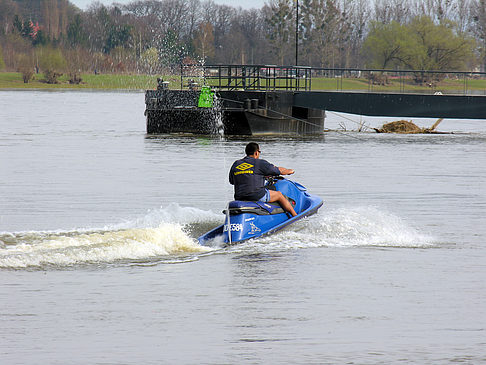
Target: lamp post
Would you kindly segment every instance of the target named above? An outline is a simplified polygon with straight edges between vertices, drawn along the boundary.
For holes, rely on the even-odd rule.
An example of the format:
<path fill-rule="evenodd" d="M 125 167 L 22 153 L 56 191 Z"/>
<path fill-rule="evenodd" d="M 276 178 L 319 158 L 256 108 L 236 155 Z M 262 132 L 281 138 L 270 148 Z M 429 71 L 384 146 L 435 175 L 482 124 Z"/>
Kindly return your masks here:
<path fill-rule="evenodd" d="M 298 63 L 298 45 L 299 27 L 299 2 L 300 1 L 296 0 L 296 21 L 295 40 L 295 64 L 297 67 Z"/>

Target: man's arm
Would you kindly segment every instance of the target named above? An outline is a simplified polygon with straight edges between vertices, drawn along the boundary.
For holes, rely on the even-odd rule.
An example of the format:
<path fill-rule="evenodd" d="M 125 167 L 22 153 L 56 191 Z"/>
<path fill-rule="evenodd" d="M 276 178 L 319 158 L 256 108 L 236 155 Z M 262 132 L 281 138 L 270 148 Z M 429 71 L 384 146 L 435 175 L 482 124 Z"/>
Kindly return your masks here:
<path fill-rule="evenodd" d="M 294 174 L 295 171 L 293 169 L 289 169 L 282 167 L 278 167 L 279 170 L 281 175 L 289 175 Z"/>

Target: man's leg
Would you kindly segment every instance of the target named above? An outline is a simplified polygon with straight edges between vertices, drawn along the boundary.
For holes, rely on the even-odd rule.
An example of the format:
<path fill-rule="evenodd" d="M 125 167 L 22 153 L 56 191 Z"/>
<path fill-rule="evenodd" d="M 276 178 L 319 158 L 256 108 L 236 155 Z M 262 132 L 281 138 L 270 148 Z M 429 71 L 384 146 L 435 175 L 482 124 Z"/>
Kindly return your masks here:
<path fill-rule="evenodd" d="M 290 213 L 291 213 L 292 216 L 296 216 L 297 214 L 294 209 L 290 202 L 289 202 L 281 192 L 273 190 L 268 190 L 270 194 L 270 198 L 269 202 L 278 202 L 283 208 L 285 210 Z"/>

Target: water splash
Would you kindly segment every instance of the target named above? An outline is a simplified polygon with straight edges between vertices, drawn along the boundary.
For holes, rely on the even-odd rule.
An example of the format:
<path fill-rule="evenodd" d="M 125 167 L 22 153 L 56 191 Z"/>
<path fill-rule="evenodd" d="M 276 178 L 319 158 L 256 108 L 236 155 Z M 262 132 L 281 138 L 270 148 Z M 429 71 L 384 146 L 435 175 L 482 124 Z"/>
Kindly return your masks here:
<path fill-rule="evenodd" d="M 80 232 L 76 231 L 52 233 L 46 232 L 36 232 L 12 234 L 7 238 L 5 234 L 0 237 L 4 243 L 4 248 L 0 249 L 0 267 L 5 268 L 48 267 L 62 267 L 86 264 L 108 264 L 123 260 L 141 260 L 172 255 L 184 255 L 208 251 L 209 249 L 199 246 L 182 230 L 181 226 L 165 223 L 156 228 L 134 229 L 111 231 L 89 232 Z"/>
<path fill-rule="evenodd" d="M 307 246 L 316 247 L 352 247 L 356 246 L 363 247 L 389 247 L 418 248 L 434 246 L 434 238 L 417 230 L 399 217 L 376 207 L 359 207 L 355 208 L 341 208 L 302 222 L 299 228 L 285 233 L 285 240 L 295 242 L 303 239 Z"/>
<path fill-rule="evenodd" d="M 0 233 L 0 268 L 60 268 L 81 265 L 102 265 L 141 262 L 154 263 L 161 262 L 184 262 L 196 259 L 202 254 L 210 253 L 221 248 L 218 244 L 212 247 L 202 247 L 195 242 L 198 236 L 222 223 L 224 217 L 220 214 L 189 207 L 181 207 L 175 203 L 170 206 L 151 211 L 142 217 L 99 230 L 76 230 L 72 231 Z M 356 207 L 327 211 L 322 208 L 320 213 L 295 223 L 279 233 L 255 239 L 228 248 L 223 251 L 229 254 L 242 251 L 260 252 L 292 250 L 302 248 L 325 247 L 367 247 L 424 248 L 436 246 L 434 238 L 420 232 L 395 215 L 374 207 Z"/>
<path fill-rule="evenodd" d="M 174 204 L 167 207 L 148 212 L 145 216 L 101 229 L 79 229 L 71 231 L 49 231 L 17 232 L 13 233 L 7 232 L 0 233 L 0 268 L 59 268 L 77 265 L 104 264 L 111 264 L 119 262 L 131 262 L 139 260 L 159 260 L 165 257 L 180 257 L 183 262 L 188 257 L 212 250 L 210 248 L 199 246 L 190 233 L 190 227 L 203 221 L 205 225 L 214 219 L 215 214 L 194 208 L 187 208 Z"/>
<path fill-rule="evenodd" d="M 435 238 L 419 231 L 397 216 L 376 207 L 354 207 L 350 208 L 343 208 L 326 212 L 324 208 L 316 215 L 303 219 L 284 230 L 274 235 L 267 236 L 250 241 L 247 246 L 233 247 L 232 251 L 252 251 L 257 250 L 264 252 L 282 251 L 304 248 L 331 247 L 375 247 L 398 248 L 421 248 L 436 247 L 437 243 Z"/>
<path fill-rule="evenodd" d="M 212 134 L 218 136 L 222 141 L 224 138 L 224 126 L 223 119 L 222 104 L 222 100 L 215 93 L 214 105 L 213 103 L 212 114 Z"/>

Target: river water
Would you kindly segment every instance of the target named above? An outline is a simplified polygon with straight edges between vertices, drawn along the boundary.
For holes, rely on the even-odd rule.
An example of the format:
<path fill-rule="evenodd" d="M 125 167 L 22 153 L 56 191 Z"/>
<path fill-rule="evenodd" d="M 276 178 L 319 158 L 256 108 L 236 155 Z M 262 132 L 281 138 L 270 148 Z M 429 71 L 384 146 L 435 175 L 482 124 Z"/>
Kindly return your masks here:
<path fill-rule="evenodd" d="M 293 178 L 325 200 L 319 213 L 295 224 L 280 233 L 228 248 L 197 246 L 196 236 L 223 222 L 222 211 L 233 193 L 226 176 L 233 161 L 242 156 L 247 139 L 227 139 L 219 137 L 145 136 L 144 93 L 98 92 L 0 91 L 0 364 L 295 364 L 486 363 L 486 122 L 446 120 L 437 128 L 454 134 L 418 135 L 394 135 L 352 132 L 361 121 L 366 127 L 377 127 L 387 120 L 328 113 L 326 127 L 340 131 L 326 133 L 323 138 L 258 138 L 264 159 L 297 171 Z M 413 120 L 421 126 L 431 126 L 434 120 Z"/>

